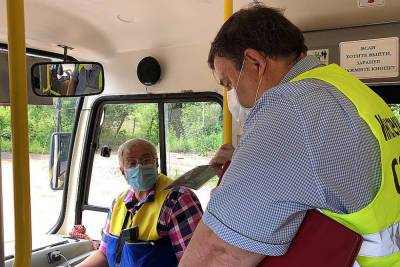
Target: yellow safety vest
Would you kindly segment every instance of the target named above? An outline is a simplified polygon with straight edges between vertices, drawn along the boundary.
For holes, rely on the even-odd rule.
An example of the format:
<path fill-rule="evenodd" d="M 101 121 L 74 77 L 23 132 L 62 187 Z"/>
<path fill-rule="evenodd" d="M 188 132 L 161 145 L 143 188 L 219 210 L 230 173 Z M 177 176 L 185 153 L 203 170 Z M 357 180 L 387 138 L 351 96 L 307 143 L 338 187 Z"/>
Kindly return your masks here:
<path fill-rule="evenodd" d="M 157 229 L 157 225 L 160 213 L 166 199 L 170 191 L 168 190 L 161 191 L 161 189 L 171 183 L 172 179 L 160 174 L 156 183 L 155 194 L 155 198 L 153 202 L 148 202 L 142 205 L 137 214 L 128 220 L 127 227 L 128 228 L 136 226 L 139 228 L 139 239 L 145 241 L 159 240 L 160 238 Z M 129 190 L 127 190 L 116 199 L 110 221 L 110 234 L 111 234 L 117 237 L 120 235 L 126 215 L 128 211 L 125 205 L 124 199 Z"/>
<path fill-rule="evenodd" d="M 378 141 L 380 147 L 382 170 L 381 184 L 378 192 L 374 199 L 365 208 L 350 214 L 339 214 L 326 210 L 322 210 L 326 215 L 363 236 L 363 243 L 357 258 L 357 263 L 364 267 L 377 267 L 400 266 L 400 142 L 400 123 L 388 105 L 366 85 L 352 75 L 335 64 L 317 68 L 306 72 L 294 78 L 292 82 L 307 79 L 316 79 L 324 81 L 332 85 L 343 93 L 355 106 L 360 116 L 367 124 Z"/>

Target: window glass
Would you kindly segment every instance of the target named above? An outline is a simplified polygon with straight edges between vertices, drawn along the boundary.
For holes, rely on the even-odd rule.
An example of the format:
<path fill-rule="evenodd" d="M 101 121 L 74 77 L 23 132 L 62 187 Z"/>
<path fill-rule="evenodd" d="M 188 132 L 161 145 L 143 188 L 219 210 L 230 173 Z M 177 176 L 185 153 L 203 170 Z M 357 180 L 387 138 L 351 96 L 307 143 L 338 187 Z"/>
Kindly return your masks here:
<path fill-rule="evenodd" d="M 400 104 L 389 104 L 389 105 L 393 111 L 395 115 L 396 115 L 399 120 L 400 120 Z"/>
<path fill-rule="evenodd" d="M 127 185 L 119 169 L 119 165 L 117 151 L 120 145 L 129 139 L 134 138 L 143 138 L 154 143 L 159 151 L 159 128 L 158 107 L 158 103 L 141 103 L 139 104 L 108 104 L 104 106 L 104 113 L 103 122 L 100 129 L 99 144 L 100 148 L 106 145 L 112 148 L 111 157 L 104 157 L 100 156 L 100 150 L 95 154 L 93 164 L 90 189 L 88 203 L 91 205 L 99 206 L 108 208 L 111 204 L 113 199 L 125 189 Z"/>
<path fill-rule="evenodd" d="M 184 173 L 197 166 L 207 164 L 216 151 L 222 143 L 222 108 L 218 103 L 212 102 L 191 102 L 187 103 L 169 103 L 164 106 L 165 113 L 166 127 L 167 172 L 169 177 L 175 178 Z M 218 178 L 214 177 L 209 181 L 203 187 L 196 191 L 196 194 L 200 200 L 204 209 L 208 202 L 211 189 L 217 185 Z"/>
<path fill-rule="evenodd" d="M 82 214 L 82 224 L 87 227 L 86 228 L 86 234 L 95 240 L 101 240 L 102 234 L 102 230 L 105 225 L 108 213 L 94 211 L 88 210 L 84 210 Z"/>
<path fill-rule="evenodd" d="M 74 122 L 76 106 L 76 98 L 49 98 L 51 102 L 47 105 L 28 105 L 29 146 L 30 182 L 31 195 L 32 235 L 34 243 L 50 230 L 55 224 L 59 216 L 63 193 L 63 185 L 65 178 L 66 161 L 68 158 L 69 144 Z M 6 244 L 6 248 L 12 249 L 5 252 L 6 256 L 12 254 L 14 248 L 10 245 L 14 238 L 13 190 L 11 139 L 11 131 L 10 106 L 0 106 L 0 133 L 1 165 L 3 188 L 5 240 Z M 64 169 L 58 177 L 58 189 L 52 188 L 52 180 L 50 177 L 53 168 L 49 167 L 51 161 L 51 141 L 54 133 L 63 133 L 65 136 L 64 140 L 68 145 L 62 146 L 64 149 L 63 157 L 57 157 L 57 153 L 53 154 L 53 162 L 57 162 Z"/>
<path fill-rule="evenodd" d="M 163 105 L 165 116 L 166 155 L 167 173 L 169 177 L 174 178 L 199 165 L 207 164 L 212 156 L 222 143 L 222 108 L 217 102 L 189 102 L 185 103 L 169 103 L 165 104 L 153 103 L 143 103 L 105 104 L 104 109 L 104 115 L 101 123 L 99 135 L 99 147 L 94 156 L 88 201 L 89 205 L 109 208 L 114 198 L 129 187 L 120 172 L 117 151 L 119 146 L 128 139 L 135 138 L 143 138 L 155 144 L 159 154 L 159 105 Z M 104 225 L 107 213 L 87 210 L 82 213 L 82 222 L 86 227 L 89 234 L 94 238 L 100 239 L 101 229 Z M 215 177 L 196 192 L 204 209 L 208 203 L 211 189 L 216 186 L 217 178 Z M 103 145 L 112 148 L 110 157 L 103 157 L 99 155 Z M 95 215 L 102 213 L 99 218 Z"/>

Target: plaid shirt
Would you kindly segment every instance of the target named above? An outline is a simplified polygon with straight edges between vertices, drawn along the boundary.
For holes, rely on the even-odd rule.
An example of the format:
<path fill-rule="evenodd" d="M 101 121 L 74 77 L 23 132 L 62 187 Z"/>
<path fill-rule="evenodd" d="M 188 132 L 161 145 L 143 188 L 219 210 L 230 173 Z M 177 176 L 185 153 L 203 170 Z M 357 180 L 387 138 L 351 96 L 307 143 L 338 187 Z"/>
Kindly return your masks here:
<path fill-rule="evenodd" d="M 176 256 L 179 261 L 190 240 L 195 229 L 202 216 L 202 210 L 200 202 L 194 193 L 189 189 L 182 187 L 178 187 L 170 192 L 161 210 L 157 226 L 157 231 L 161 238 L 168 236 L 170 240 Z M 142 201 L 138 202 L 134 196 L 134 191 L 130 189 L 123 200 L 126 206 L 131 213 L 135 214 L 138 209 L 145 203 L 154 201 L 155 193 L 155 189 L 151 190 L 147 196 Z M 103 235 L 99 250 L 106 254 L 107 244 L 107 240 L 109 235 L 111 214 L 112 214 L 114 206 L 116 200 L 114 200 L 108 215 L 105 226 L 103 230 Z"/>

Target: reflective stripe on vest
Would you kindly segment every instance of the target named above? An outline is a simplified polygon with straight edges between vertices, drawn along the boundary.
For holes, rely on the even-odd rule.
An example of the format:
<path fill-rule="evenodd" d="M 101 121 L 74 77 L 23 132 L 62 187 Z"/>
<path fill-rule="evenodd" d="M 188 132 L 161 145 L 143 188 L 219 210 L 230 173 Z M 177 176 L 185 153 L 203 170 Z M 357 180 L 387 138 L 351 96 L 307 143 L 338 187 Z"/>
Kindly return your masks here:
<path fill-rule="evenodd" d="M 400 239 L 398 223 L 400 220 L 400 188 L 399 184 L 400 172 L 400 123 L 393 113 L 389 106 L 366 85 L 352 75 L 335 64 L 326 66 L 317 68 L 308 71 L 294 78 L 291 82 L 295 82 L 305 79 L 317 79 L 329 83 L 343 93 L 353 104 L 356 108 L 360 116 L 367 124 L 379 143 L 381 155 L 382 172 L 381 185 L 377 194 L 369 205 L 358 211 L 350 214 L 339 214 L 326 210 L 322 211 L 328 216 L 347 227 L 360 234 L 365 238 L 357 261 L 362 266 L 395 266 L 394 264 L 400 263 L 400 255 L 399 251 Z M 378 246 L 380 253 L 376 252 Z"/>

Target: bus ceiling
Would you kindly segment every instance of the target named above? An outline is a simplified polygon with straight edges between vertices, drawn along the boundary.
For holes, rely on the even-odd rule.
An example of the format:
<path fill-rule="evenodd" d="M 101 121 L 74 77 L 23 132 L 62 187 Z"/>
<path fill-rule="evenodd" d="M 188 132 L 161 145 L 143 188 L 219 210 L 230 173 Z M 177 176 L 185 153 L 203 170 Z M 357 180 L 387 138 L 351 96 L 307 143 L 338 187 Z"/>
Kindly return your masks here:
<path fill-rule="evenodd" d="M 59 52 L 58 44 L 64 44 L 75 48 L 70 54 L 82 59 L 99 61 L 112 58 L 116 54 L 132 51 L 139 51 L 169 47 L 176 47 L 197 44 L 208 44 L 222 23 L 223 2 L 208 0 L 165 1 L 157 2 L 157 8 L 152 1 L 120 1 L 111 4 L 107 1 L 97 1 L 94 9 L 92 1 L 68 1 L 68 8 L 57 1 L 38 0 L 34 1 L 25 0 L 27 46 L 48 51 Z M 270 6 L 282 9 L 287 17 L 306 32 L 310 31 L 343 28 L 400 21 L 400 1 L 394 0 L 325 0 L 321 1 L 309 0 L 300 1 L 296 0 L 267 0 L 261 1 Z M 0 42 L 6 42 L 6 19 L 5 8 L 0 8 Z M 233 12 L 253 2 L 249 0 L 238 0 L 233 2 Z M 5 0 L 0 0 L 1 7 L 5 6 Z M 100 17 L 103 23 L 97 23 Z"/>

